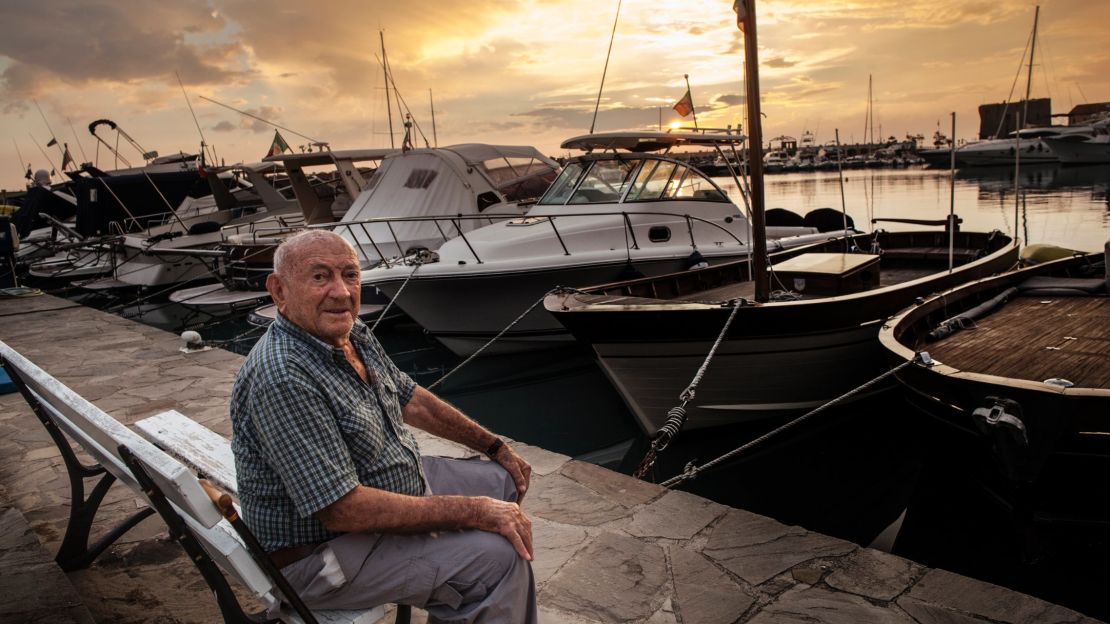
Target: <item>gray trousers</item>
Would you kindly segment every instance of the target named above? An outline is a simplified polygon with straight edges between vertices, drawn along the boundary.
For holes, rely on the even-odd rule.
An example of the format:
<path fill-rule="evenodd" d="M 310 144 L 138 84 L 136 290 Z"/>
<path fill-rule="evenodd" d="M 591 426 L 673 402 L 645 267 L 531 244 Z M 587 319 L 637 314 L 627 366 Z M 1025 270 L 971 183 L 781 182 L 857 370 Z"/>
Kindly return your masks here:
<path fill-rule="evenodd" d="M 311 555 L 282 569 L 283 574 L 311 609 L 360 609 L 388 603 L 413 605 L 427 610 L 430 623 L 460 623 L 534 624 L 538 621 L 532 565 L 520 557 L 507 539 L 498 534 L 475 530 L 414 534 L 346 534 L 318 546 Z M 517 493 L 513 481 L 499 464 L 480 460 L 459 460 L 426 456 L 422 458 L 431 493 L 494 497 L 503 500 L 516 500 Z"/>

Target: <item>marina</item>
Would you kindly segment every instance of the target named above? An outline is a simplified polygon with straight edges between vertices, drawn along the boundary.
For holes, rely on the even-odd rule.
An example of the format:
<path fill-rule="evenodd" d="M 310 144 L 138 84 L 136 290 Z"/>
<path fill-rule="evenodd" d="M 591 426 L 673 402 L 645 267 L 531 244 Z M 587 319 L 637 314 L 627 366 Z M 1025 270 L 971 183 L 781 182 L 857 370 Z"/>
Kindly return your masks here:
<path fill-rule="evenodd" d="M 13 138 L 24 191 L 0 192 L 0 587 L 0 622 L 438 622 L 707 624 L 793 622 L 1109 622 L 1110 492 L 1100 478 L 1110 467 L 1110 275 L 1110 95 L 1083 47 L 1108 8 L 1059 0 L 1044 11 L 1003 0 L 991 15 L 872 6 L 811 7 L 822 29 L 806 33 L 791 3 L 758 9 L 754 0 L 698 11 L 593 6 L 580 15 L 573 0 L 527 7 L 476 6 L 467 22 L 447 4 L 406 6 L 422 29 L 384 11 L 374 39 L 359 20 L 334 20 L 322 31 L 316 15 L 290 9 L 262 18 L 217 0 L 199 14 L 169 5 L 115 15 L 117 41 L 175 40 L 173 81 L 161 84 L 166 57 L 129 65 L 87 47 L 70 52 L 101 62 L 102 76 L 75 77 L 0 49 L 10 93 L 0 127 L 24 133 L 32 109 L 49 134 L 29 160 Z M 609 40 L 595 96 L 583 68 L 601 63 L 586 41 Z M 88 154 L 69 114 L 89 115 L 93 152 Z M 1046 51 L 1069 54 L 1064 94 Z M 130 130 L 92 110 L 110 101 Z M 1021 50 L 1017 73 L 1006 95 L 1003 80 Z M 63 117 L 74 142 L 54 130 Z"/>
<path fill-rule="evenodd" d="M 817 610 L 825 621 L 921 622 L 947 618 L 992 622 L 1095 622 L 1077 612 L 998 587 L 716 503 L 681 491 L 672 491 L 523 443 L 521 449 L 535 469 L 534 487 L 524 507 L 534 516 L 537 548 L 535 568 L 543 621 L 589 624 L 595 622 L 779 622 L 801 611 Z M 68 501 L 66 472 L 56 447 L 18 393 L 0 396 L 2 518 L 5 525 L 0 578 L 7 600 L 0 614 L 7 621 L 218 621 L 215 601 L 178 544 L 168 538 L 157 516 L 143 521 L 88 568 L 63 575 L 50 558 L 66 528 Z M 5 304 L 4 314 L 32 315 L 41 322 L 13 333 L 11 323 L 0 326 L 0 340 L 121 421 L 130 424 L 167 409 L 177 410 L 225 436 L 230 433 L 225 404 L 242 357 L 219 348 L 183 353 L 179 336 L 45 295 Z M 96 528 L 133 514 L 141 505 L 129 489 L 119 486 L 110 489 L 97 517 Z M 424 437 L 424 451 L 458 456 L 459 449 Z"/>

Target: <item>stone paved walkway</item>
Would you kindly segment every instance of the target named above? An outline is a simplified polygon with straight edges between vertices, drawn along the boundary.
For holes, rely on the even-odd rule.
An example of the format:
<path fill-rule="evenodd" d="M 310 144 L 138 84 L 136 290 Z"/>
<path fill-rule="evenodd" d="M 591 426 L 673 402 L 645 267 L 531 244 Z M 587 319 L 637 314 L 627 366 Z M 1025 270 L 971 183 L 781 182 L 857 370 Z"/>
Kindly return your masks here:
<path fill-rule="evenodd" d="M 543 623 L 581 624 L 640 621 L 649 624 L 808 623 L 817 622 L 934 624 L 1096 622 L 1071 610 L 990 585 L 702 499 L 680 491 L 672 491 L 540 449 L 516 443 L 536 471 L 524 508 L 534 520 L 536 559 L 534 564 Z M 0 396 L 0 581 L 0 621 L 90 621 L 175 623 L 219 621 L 218 612 L 202 580 L 155 516 L 142 522 L 88 569 L 65 575 L 44 561 L 42 549 L 55 553 L 66 522 L 69 483 L 55 447 L 18 394 Z M 47 296 L 0 302 L 0 338 L 125 424 L 173 408 L 229 436 L 227 405 L 232 382 L 242 356 L 219 350 L 182 354 L 178 337 L 134 322 Z M 102 508 L 98 524 L 101 528 L 133 512 L 139 504 L 126 488 L 114 487 Z M 463 449 L 422 436 L 424 452 L 459 456 Z M 32 569 L 46 580 L 15 579 Z M 66 575 L 84 606 L 67 590 Z"/>

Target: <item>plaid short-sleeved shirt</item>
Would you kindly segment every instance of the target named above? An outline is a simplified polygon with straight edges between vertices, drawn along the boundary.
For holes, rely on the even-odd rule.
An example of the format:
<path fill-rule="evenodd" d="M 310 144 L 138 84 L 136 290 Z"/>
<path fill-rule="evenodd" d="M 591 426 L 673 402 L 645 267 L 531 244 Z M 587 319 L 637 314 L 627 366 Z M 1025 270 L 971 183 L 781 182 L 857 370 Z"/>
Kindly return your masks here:
<path fill-rule="evenodd" d="M 314 515 L 360 484 L 401 494 L 420 495 L 425 492 L 425 481 L 416 440 L 403 423 L 401 409 L 410 400 L 416 385 L 409 376 L 397 369 L 363 322 L 356 320 L 350 338 L 368 371 L 371 383 L 363 382 L 340 350 L 315 337 L 280 315 L 252 350 L 238 374 L 231 397 L 232 442 L 240 501 L 245 519 L 267 551 L 295 545 L 316 543 L 336 537 Z"/>

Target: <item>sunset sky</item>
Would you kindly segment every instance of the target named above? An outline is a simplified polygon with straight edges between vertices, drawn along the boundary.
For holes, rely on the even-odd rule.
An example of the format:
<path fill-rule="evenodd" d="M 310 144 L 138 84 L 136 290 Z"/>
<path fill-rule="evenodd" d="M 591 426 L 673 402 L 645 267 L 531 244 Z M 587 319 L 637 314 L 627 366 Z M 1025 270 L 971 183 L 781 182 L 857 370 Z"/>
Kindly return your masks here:
<path fill-rule="evenodd" d="M 274 128 L 200 99 L 204 96 L 248 111 L 340 149 L 389 146 L 378 33 L 383 32 L 395 83 L 431 142 L 430 89 L 439 145 L 464 142 L 531 144 L 555 156 L 561 140 L 589 129 L 618 0 L 441 0 L 306 2 L 271 0 L 151 2 L 144 0 L 5 0 L 0 9 L 0 188 L 24 187 L 17 148 L 33 168 L 51 169 L 41 151 L 53 133 L 79 161 L 96 160 L 96 143 L 86 128 L 93 119 L 111 118 L 147 150 L 196 152 L 200 139 L 174 72 L 180 76 L 207 141 L 227 163 L 260 159 L 270 146 Z M 831 141 L 837 128 L 844 142 L 863 139 L 869 74 L 873 76 L 875 135 L 932 134 L 939 122 L 947 132 L 950 112 L 957 113 L 958 137 L 971 138 L 978 129 L 977 105 L 1006 100 L 1016 79 L 1016 99 L 1024 90 L 1025 76 L 1017 73 L 1032 25 L 1035 3 L 1029 0 L 757 0 L 764 137 L 813 131 L 821 143 Z M 686 92 L 682 74 L 689 74 L 699 125 L 719 127 L 743 121 L 742 43 L 730 0 L 623 0 L 596 130 L 649 129 L 679 119 L 670 106 Z M 1110 0 L 1043 0 L 1032 95 L 1052 98 L 1056 114 L 1082 103 L 1110 101 Z M 294 149 L 307 140 L 283 131 Z M 100 167 L 111 168 L 111 157 L 101 147 Z M 120 151 L 134 163 L 142 159 L 128 146 Z M 51 148 L 46 155 L 60 165 L 60 152 Z"/>

